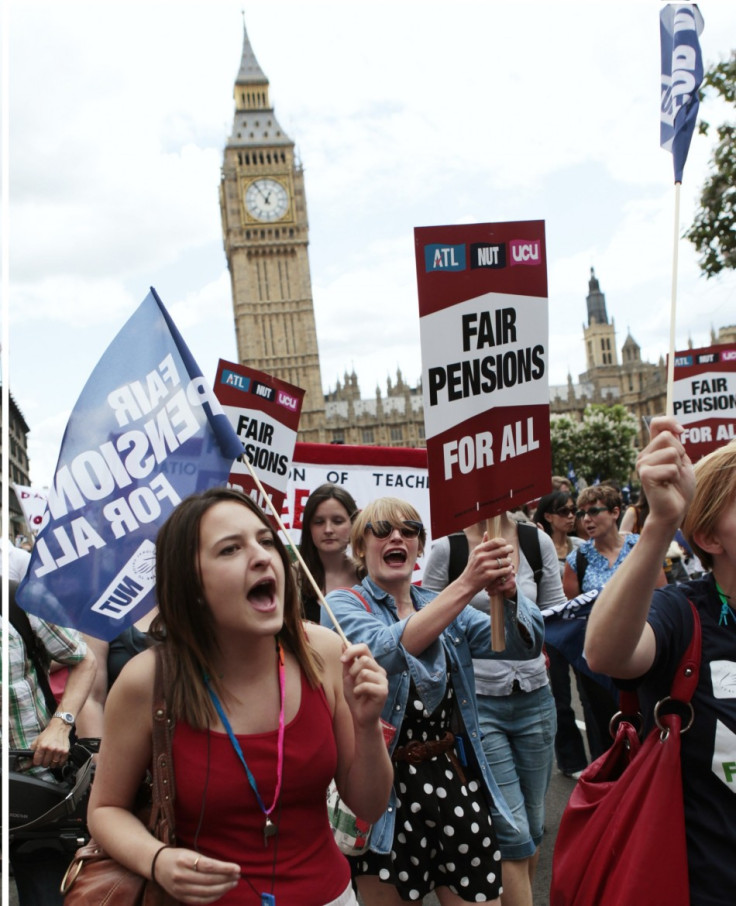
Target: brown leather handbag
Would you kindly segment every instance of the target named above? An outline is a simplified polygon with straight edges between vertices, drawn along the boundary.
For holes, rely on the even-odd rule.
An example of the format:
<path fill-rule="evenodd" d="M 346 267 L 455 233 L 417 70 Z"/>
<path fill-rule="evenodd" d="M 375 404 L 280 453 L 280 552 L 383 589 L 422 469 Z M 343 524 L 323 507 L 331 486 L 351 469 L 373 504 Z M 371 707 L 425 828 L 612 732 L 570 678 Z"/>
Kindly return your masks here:
<path fill-rule="evenodd" d="M 93 838 L 86 845 L 78 849 L 62 880 L 61 887 L 65 906 L 174 906 L 177 902 L 159 884 L 131 871 L 109 856 Z M 155 654 L 156 661 L 153 704 L 153 759 L 150 810 L 147 826 L 151 833 L 165 845 L 175 845 L 174 803 L 175 794 L 171 747 L 171 729 L 168 719 L 164 692 L 165 686 L 165 666 L 160 648 L 156 645 Z"/>

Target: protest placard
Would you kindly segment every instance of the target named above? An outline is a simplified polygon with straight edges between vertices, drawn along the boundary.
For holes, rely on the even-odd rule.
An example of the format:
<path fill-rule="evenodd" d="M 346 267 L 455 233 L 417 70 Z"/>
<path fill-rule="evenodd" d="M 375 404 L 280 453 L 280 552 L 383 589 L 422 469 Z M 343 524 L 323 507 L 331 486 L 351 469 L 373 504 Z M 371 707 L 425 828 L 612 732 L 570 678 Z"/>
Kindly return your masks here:
<path fill-rule="evenodd" d="M 431 547 L 429 492 L 426 449 L 420 448 L 407 448 L 330 444 L 297 443 L 282 514 L 282 518 L 292 540 L 298 545 L 301 535 L 303 510 L 309 495 L 318 487 L 327 482 L 343 486 L 355 500 L 359 509 L 378 497 L 391 496 L 406 500 L 418 511 L 427 528 L 426 555 Z M 422 557 L 413 581 L 420 582 Z"/>
<path fill-rule="evenodd" d="M 690 457 L 694 462 L 736 437 L 736 345 L 717 345 L 695 349 L 689 349 L 675 353 L 673 395 L 673 415 L 686 429 L 681 439 Z"/>
<path fill-rule="evenodd" d="M 35 536 L 43 522 L 44 513 L 46 508 L 46 493 L 35 489 L 29 486 L 13 483 L 12 486 L 21 509 L 27 526 L 31 535 Z"/>
<path fill-rule="evenodd" d="M 16 595 L 23 609 L 55 624 L 75 628 L 109 642 L 154 607 L 155 539 L 160 526 L 184 496 L 226 482 L 234 458 L 242 452 L 242 445 L 156 292 L 152 290 L 103 354 L 84 387 L 65 430 L 44 521 L 34 546 L 28 571 Z"/>
<path fill-rule="evenodd" d="M 415 228 L 415 246 L 419 301 L 425 422 L 432 507 L 432 530 L 435 535 L 447 534 L 531 500 L 548 491 L 551 471 L 549 431 L 548 314 L 545 232 L 542 221 Z"/>
<path fill-rule="evenodd" d="M 268 374 L 243 365 L 219 360 L 214 389 L 232 426 L 242 443 L 242 453 L 233 464 L 229 479 L 230 483 L 238 485 L 257 502 L 267 513 L 271 513 L 246 463 L 247 459 L 273 504 L 275 511 L 280 512 L 286 492 L 288 477 L 296 440 L 304 390 Z"/>

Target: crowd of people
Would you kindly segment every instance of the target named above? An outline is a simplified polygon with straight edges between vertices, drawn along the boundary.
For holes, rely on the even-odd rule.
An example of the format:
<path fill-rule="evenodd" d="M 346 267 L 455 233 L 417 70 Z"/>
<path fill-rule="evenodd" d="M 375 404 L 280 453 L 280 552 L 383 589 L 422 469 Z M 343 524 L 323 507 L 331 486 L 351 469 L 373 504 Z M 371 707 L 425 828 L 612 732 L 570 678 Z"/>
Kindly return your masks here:
<path fill-rule="evenodd" d="M 137 873 L 152 877 L 178 902 L 320 906 L 395 905 L 421 901 L 433 890 L 443 906 L 471 903 L 532 906 L 534 875 L 545 831 L 545 799 L 554 767 L 573 780 L 611 744 L 609 725 L 621 685 L 638 687 L 646 727 L 692 634 L 691 600 L 703 626 L 703 655 L 692 730 L 683 737 L 683 777 L 692 905 L 721 906 L 729 901 L 730 847 L 736 840 L 733 744 L 736 732 L 732 676 L 736 650 L 736 441 L 692 466 L 679 439 L 681 428 L 671 419 L 656 419 L 637 464 L 642 493 L 625 509 L 620 490 L 608 481 L 577 491 L 566 478 L 552 476 L 550 493 L 523 509 L 436 540 L 429 551 L 423 515 L 405 500 L 389 497 L 357 502 L 341 485 L 325 484 L 312 491 L 303 512 L 298 564 L 260 507 L 236 489 L 215 488 L 182 501 L 159 531 L 156 548 L 156 608 L 109 644 L 29 616 L 30 630 L 10 624 L 10 747 L 34 750 L 28 769 L 43 782 L 58 783 L 73 734 L 102 739 L 87 816 L 90 831 L 109 854 Z M 151 763 L 155 659 L 165 663 L 175 786 L 176 845 L 162 847 L 137 816 L 135 796 Z M 20 905 L 63 903 L 57 886 L 70 857 L 51 847 L 30 857 L 10 846 Z M 325 790 L 333 779 L 345 804 L 372 826 L 367 850 L 347 859 L 337 848 L 328 819 Z M 544 613 L 585 595 L 595 599 L 577 657 L 545 640 Z M 44 680 L 52 661 L 69 668 L 56 704 L 49 701 Z M 490 599 L 502 602 L 504 648 L 494 646 Z M 585 719 L 584 740 L 573 708 L 575 684 Z M 13 554 L 8 561 L 18 582 L 28 565 Z M 425 556 L 422 583 L 415 583 L 415 566 Z M 335 633 L 334 617 L 348 642 Z"/>

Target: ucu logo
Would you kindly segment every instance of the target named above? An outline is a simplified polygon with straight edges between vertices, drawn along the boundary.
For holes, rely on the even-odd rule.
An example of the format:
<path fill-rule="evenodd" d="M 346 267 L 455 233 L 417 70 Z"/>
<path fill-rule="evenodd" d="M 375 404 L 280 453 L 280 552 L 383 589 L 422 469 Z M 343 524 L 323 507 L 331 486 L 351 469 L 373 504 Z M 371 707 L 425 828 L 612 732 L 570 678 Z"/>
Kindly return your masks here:
<path fill-rule="evenodd" d="M 298 399 L 291 396 L 283 391 L 279 391 L 277 400 L 278 404 L 287 408 L 295 412 L 297 411 L 299 402 Z"/>
<path fill-rule="evenodd" d="M 511 259 L 511 265 L 537 265 L 541 263 L 541 259 L 540 240 L 512 240 L 509 244 L 510 255 Z"/>

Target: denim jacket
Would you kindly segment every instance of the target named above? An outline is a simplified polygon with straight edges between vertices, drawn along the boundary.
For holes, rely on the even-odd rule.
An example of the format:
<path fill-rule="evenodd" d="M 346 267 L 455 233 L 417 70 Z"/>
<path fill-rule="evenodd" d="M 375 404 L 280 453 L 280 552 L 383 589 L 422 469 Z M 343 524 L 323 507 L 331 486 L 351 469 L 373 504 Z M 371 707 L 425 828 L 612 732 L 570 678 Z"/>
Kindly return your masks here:
<path fill-rule="evenodd" d="M 487 793 L 506 820 L 516 826 L 484 755 L 478 721 L 472 659 L 499 657 L 517 659 L 535 658 L 541 652 L 544 636 L 543 620 L 539 610 L 519 591 L 517 603 L 504 601 L 506 642 L 508 647 L 502 652 L 492 652 L 490 617 L 470 606 L 465 607 L 437 639 L 418 658 L 408 653 L 400 642 L 408 618 L 400 620 L 393 597 L 366 577 L 355 589 L 371 608 L 370 613 L 352 590 L 338 589 L 329 593 L 327 601 L 348 639 L 367 644 L 376 660 L 388 673 L 389 693 L 381 716 L 397 730 L 388 750 L 395 748 L 407 704 L 412 679 L 427 711 L 431 713 L 444 698 L 447 670 L 451 670 L 456 699 L 470 745 Z M 389 854 L 394 836 L 396 793 L 392 790 L 387 810 L 372 828 L 370 848 L 377 853 Z M 415 609 L 419 610 L 437 596 L 437 592 L 412 585 L 411 596 Z M 525 627 L 531 642 L 525 642 L 519 631 L 518 623 Z M 333 626 L 323 607 L 321 618 L 322 625 Z"/>

